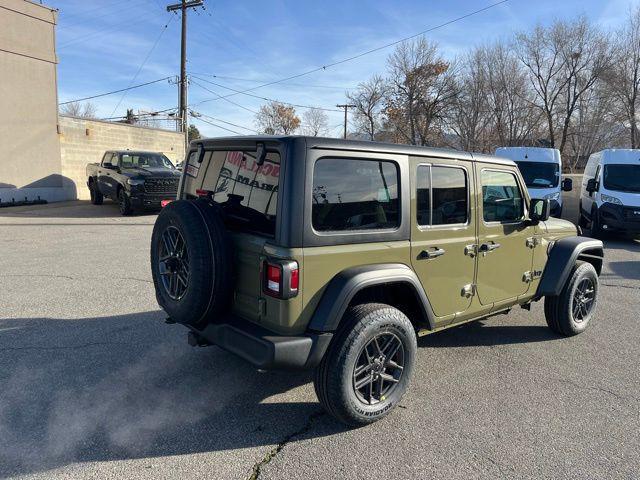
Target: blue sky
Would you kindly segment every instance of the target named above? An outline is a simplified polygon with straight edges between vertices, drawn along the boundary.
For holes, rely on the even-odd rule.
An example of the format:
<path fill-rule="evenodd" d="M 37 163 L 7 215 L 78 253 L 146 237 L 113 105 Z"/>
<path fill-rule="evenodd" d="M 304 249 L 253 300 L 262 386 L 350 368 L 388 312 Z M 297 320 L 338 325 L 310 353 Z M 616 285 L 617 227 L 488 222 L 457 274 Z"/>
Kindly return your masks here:
<path fill-rule="evenodd" d="M 189 13 L 188 70 L 199 76 L 229 88 L 241 90 L 308 70 L 408 36 L 491 4 L 496 0 L 387 0 L 367 1 L 333 0 L 315 1 L 297 0 L 238 1 L 205 0 L 206 10 Z M 179 73 L 180 41 L 180 18 L 165 11 L 165 0 L 44 0 L 48 5 L 59 10 L 57 37 L 59 102 L 127 87 Z M 438 43 L 445 57 L 453 58 L 462 54 L 471 46 L 488 42 L 557 18 L 568 19 L 582 13 L 605 28 L 615 29 L 623 20 L 629 8 L 640 0 L 510 0 L 501 5 L 428 34 L 428 38 Z M 251 93 L 288 102 L 332 109 L 345 100 L 345 90 L 385 69 L 386 58 L 393 49 L 386 49 L 339 66 L 283 83 L 259 89 Z M 229 94 L 233 91 L 193 78 L 199 85 L 191 84 L 189 101 L 193 109 L 209 116 L 254 129 L 254 114 L 265 101 L 243 95 L 234 95 L 226 101 L 205 90 L 203 86 L 219 94 Z M 161 82 L 128 92 L 124 98 L 117 94 L 92 100 L 98 109 L 98 117 L 122 116 L 127 109 L 154 111 L 177 106 L 177 85 Z M 196 121 L 199 128 L 207 136 L 229 135 L 227 131 Z M 339 132 L 342 117 L 339 112 L 328 112 L 330 127 Z M 217 122 L 246 135 L 252 131 Z"/>

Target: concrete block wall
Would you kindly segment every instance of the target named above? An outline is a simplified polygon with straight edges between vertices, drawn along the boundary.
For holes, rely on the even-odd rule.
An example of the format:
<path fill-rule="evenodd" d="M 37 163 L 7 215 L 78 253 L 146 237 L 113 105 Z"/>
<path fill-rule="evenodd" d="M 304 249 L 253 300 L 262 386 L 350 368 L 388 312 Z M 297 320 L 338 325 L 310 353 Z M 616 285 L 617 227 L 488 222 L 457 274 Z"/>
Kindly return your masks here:
<path fill-rule="evenodd" d="M 89 199 L 89 192 L 86 186 L 86 164 L 94 162 L 99 162 L 106 150 L 117 150 L 124 149 L 153 151 L 164 153 L 174 164 L 184 159 L 184 135 L 178 132 L 124 124 L 64 116 L 59 116 L 59 133 L 61 156 L 62 175 L 74 183 L 76 187 L 76 194 L 78 199 Z"/>

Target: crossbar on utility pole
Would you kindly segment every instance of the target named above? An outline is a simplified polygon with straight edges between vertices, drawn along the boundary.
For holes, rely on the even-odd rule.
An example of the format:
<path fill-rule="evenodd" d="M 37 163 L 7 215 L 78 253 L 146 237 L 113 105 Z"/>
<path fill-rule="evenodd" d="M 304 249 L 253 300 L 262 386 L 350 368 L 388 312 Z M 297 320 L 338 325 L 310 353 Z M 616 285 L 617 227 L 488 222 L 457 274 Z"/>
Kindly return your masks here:
<path fill-rule="evenodd" d="M 347 113 L 349 108 L 355 108 L 356 106 L 357 105 L 349 104 L 340 104 L 336 105 L 336 107 L 345 109 L 344 110 L 344 131 L 343 138 L 346 139 L 347 137 Z"/>
<path fill-rule="evenodd" d="M 169 5 L 166 8 L 168 12 L 180 10 L 182 15 L 181 46 L 180 90 L 179 99 L 179 110 L 181 130 L 185 136 L 185 147 L 188 148 L 188 119 L 187 80 L 186 67 L 187 45 L 187 9 L 194 8 L 204 5 L 204 0 L 181 0 L 180 3 Z"/>

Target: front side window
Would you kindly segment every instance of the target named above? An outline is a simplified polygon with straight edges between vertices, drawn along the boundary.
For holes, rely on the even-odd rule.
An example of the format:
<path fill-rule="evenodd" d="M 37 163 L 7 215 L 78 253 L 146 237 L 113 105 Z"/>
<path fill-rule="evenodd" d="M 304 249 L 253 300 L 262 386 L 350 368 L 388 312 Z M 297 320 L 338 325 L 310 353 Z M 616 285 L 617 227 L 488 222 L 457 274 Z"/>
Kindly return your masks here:
<path fill-rule="evenodd" d="M 388 161 L 347 159 L 343 158 L 325 158 L 317 161 L 314 168 L 312 199 L 312 224 L 315 230 L 322 232 L 330 231 L 371 230 L 397 228 L 400 224 L 398 192 L 399 188 L 398 169 L 395 163 Z"/>
<path fill-rule="evenodd" d="M 518 185 L 516 178 L 512 173 L 499 171 L 483 170 L 481 175 L 481 179 L 483 196 L 483 217 L 485 222 L 499 222 L 506 223 L 519 221 L 524 216 L 524 203 L 523 196 Z"/>
<path fill-rule="evenodd" d="M 516 162 L 527 187 L 532 188 L 558 188 L 560 176 L 559 165 L 556 163 L 542 162 L 526 161 Z"/>
<path fill-rule="evenodd" d="M 608 190 L 633 193 L 640 193 L 640 165 L 616 164 L 609 164 L 604 166 L 603 181 L 604 187 Z"/>
<path fill-rule="evenodd" d="M 466 174 L 465 170 L 457 167 L 431 166 L 423 165 L 418 167 L 417 176 L 417 221 L 420 226 L 430 226 L 460 224 L 466 223 L 468 218 L 468 190 Z"/>

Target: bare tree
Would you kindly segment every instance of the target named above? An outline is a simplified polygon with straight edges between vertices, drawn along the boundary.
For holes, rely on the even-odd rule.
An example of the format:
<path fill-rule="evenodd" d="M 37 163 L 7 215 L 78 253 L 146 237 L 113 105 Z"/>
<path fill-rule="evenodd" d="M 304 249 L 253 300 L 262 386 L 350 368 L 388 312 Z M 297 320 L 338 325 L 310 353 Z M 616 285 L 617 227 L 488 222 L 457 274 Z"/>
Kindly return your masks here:
<path fill-rule="evenodd" d="M 387 91 L 387 87 L 383 78 L 378 75 L 376 75 L 367 81 L 359 84 L 356 90 L 346 93 L 349 103 L 355 105 L 353 120 L 355 126 L 358 133 L 366 134 L 370 140 L 375 140 L 376 134 L 381 127 L 384 104 Z"/>
<path fill-rule="evenodd" d="M 605 76 L 605 80 L 609 88 L 608 91 L 615 97 L 618 108 L 624 113 L 623 121 L 628 124 L 630 143 L 631 148 L 637 148 L 640 143 L 639 140 L 637 120 L 638 103 L 640 99 L 640 6 L 630 10 L 625 26 L 619 30 L 616 35 L 614 61 L 611 68 Z"/>
<path fill-rule="evenodd" d="M 70 116 L 85 118 L 95 118 L 97 109 L 92 103 L 88 102 L 83 103 L 77 102 L 70 102 L 59 107 L 60 114 Z"/>
<path fill-rule="evenodd" d="M 614 97 L 608 94 L 608 85 L 603 82 L 599 82 L 579 98 L 571 130 L 563 158 L 564 162 L 572 172 L 584 167 L 584 163 L 591 153 L 607 148 L 624 145 L 624 130 L 621 126 L 620 113 L 616 110 Z"/>
<path fill-rule="evenodd" d="M 327 136 L 329 131 L 327 114 L 323 111 L 318 109 L 307 109 L 302 115 L 302 128 L 303 134 L 310 136 Z"/>
<path fill-rule="evenodd" d="M 300 119 L 296 114 L 295 110 L 292 106 L 288 106 L 274 101 L 266 105 L 261 106 L 259 111 L 256 115 L 255 121 L 258 128 L 262 133 L 273 135 L 286 135 L 294 133 L 300 125 Z"/>
<path fill-rule="evenodd" d="M 458 95 L 452 99 L 452 107 L 450 111 L 448 124 L 458 139 L 459 146 L 464 150 L 471 151 L 488 151 L 488 127 L 491 120 L 488 107 L 487 96 L 488 82 L 486 64 L 484 60 L 485 53 L 480 49 L 473 49 L 464 60 L 458 82 Z"/>
<path fill-rule="evenodd" d="M 390 87 L 385 109 L 387 127 L 395 130 L 399 138 L 411 144 L 427 145 L 437 143 L 437 137 L 442 131 L 442 121 L 446 110 L 455 96 L 456 92 L 452 65 L 438 54 L 437 45 L 429 42 L 423 36 L 415 40 L 404 42 L 398 46 L 388 59 L 390 74 Z"/>
<path fill-rule="evenodd" d="M 534 95 L 529 86 L 526 74 L 521 63 L 508 46 L 503 42 L 498 42 L 493 45 L 482 47 L 481 60 L 485 71 L 487 88 L 486 96 L 487 106 L 492 120 L 489 126 L 493 147 L 504 146 L 520 146 L 526 143 L 534 143 L 537 137 L 541 118 L 540 110 L 534 106 L 533 99 Z"/>
<path fill-rule="evenodd" d="M 542 111 L 546 121 L 550 146 L 559 148 L 562 152 L 568 139 L 571 120 L 581 96 L 595 85 L 611 62 L 608 43 L 602 33 L 587 21 L 586 17 L 580 17 L 572 23 L 557 21 L 548 28 L 539 25 L 529 34 L 522 33 L 517 35 L 516 42 L 519 57 L 528 70 L 531 84 L 536 94 L 536 104 Z"/>

